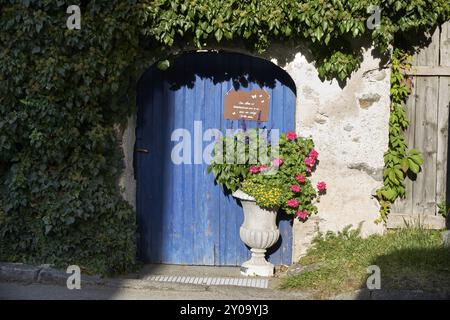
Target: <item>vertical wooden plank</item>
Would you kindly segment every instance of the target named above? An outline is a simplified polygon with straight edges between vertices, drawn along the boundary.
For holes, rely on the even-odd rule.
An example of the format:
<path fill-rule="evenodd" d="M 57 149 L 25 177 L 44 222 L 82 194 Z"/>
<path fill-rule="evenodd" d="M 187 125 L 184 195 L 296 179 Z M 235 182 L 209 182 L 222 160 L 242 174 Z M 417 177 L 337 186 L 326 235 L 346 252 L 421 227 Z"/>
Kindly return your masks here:
<path fill-rule="evenodd" d="M 433 34 L 431 35 L 430 42 L 427 47 L 422 48 L 419 52 L 415 54 L 413 61 L 413 65 L 420 66 L 439 66 L 439 47 L 440 29 L 436 28 Z"/>
<path fill-rule="evenodd" d="M 436 192 L 436 169 L 437 147 L 437 132 L 438 94 L 437 90 L 438 86 L 438 77 L 416 77 L 416 115 L 415 142 L 414 147 L 418 149 L 423 153 L 424 161 L 423 170 L 418 174 L 417 179 L 413 184 L 413 190 L 412 194 L 413 200 L 413 214 L 430 214 L 434 215 L 436 212 L 435 204 Z M 440 31 L 437 27 L 433 34 L 429 45 L 418 52 L 414 58 L 413 64 L 424 66 L 439 66 L 439 41 Z"/>
<path fill-rule="evenodd" d="M 240 54 L 236 54 L 237 67 L 238 68 L 234 70 L 239 74 L 241 81 L 239 90 L 246 91 L 251 90 L 255 84 L 249 78 L 255 77 L 253 65 L 254 62 L 247 56 Z M 236 243 L 236 264 L 239 265 L 246 261 L 250 258 L 249 255 L 249 250 L 244 243 Z M 244 221 L 243 210 L 241 210 L 235 217 L 235 227 L 238 233 L 240 231 L 240 227 Z M 246 121 L 246 127 L 249 128 L 253 127 L 251 122 Z M 248 83 L 245 81 L 248 80 Z M 238 123 L 239 121 L 235 122 Z"/>
<path fill-rule="evenodd" d="M 162 225 L 158 230 L 162 233 L 160 246 L 162 254 L 161 257 L 163 263 L 173 263 L 177 252 L 174 248 L 173 242 L 174 230 L 174 222 L 179 217 L 179 213 L 175 213 L 174 208 L 174 187 L 178 169 L 173 164 L 170 151 L 172 147 L 171 136 L 175 123 L 175 113 L 173 101 L 169 101 L 168 86 L 165 77 L 168 71 L 161 71 L 161 83 L 162 99 L 160 103 L 154 105 L 158 112 L 161 112 L 163 119 L 160 124 L 161 132 L 162 135 L 161 140 L 162 147 L 157 150 L 161 150 L 161 156 L 162 160 L 160 164 L 153 168 L 162 168 L 163 172 L 163 181 L 162 179 L 163 191 L 162 198 L 163 208 Z M 159 213 L 155 212 L 155 215 Z"/>
<path fill-rule="evenodd" d="M 205 182 L 203 176 L 203 165 L 193 164 L 191 165 L 194 169 L 194 177 L 192 181 L 192 185 L 195 199 L 192 211 L 189 215 L 193 214 L 193 218 L 195 222 L 194 243 L 194 249 L 193 253 L 196 263 L 202 265 L 210 265 L 208 255 L 212 253 L 208 249 L 206 235 L 206 231 L 208 227 L 208 223 L 205 210 L 204 187 Z M 193 60 L 192 64 L 195 68 L 194 77 L 195 77 L 194 90 L 194 103 L 187 108 L 186 112 L 193 112 L 193 121 L 188 128 L 190 129 L 191 135 L 193 156 L 197 151 L 195 147 L 197 136 L 203 132 L 198 132 L 194 127 L 194 123 L 197 121 L 202 121 L 203 117 L 202 112 L 204 108 L 205 99 L 204 90 L 204 81 L 199 77 L 198 67 L 202 63 L 210 63 L 207 58 L 200 62 L 200 58 L 201 54 L 197 55 L 193 55 Z M 212 254 L 212 260 L 214 257 Z"/>
<path fill-rule="evenodd" d="M 408 118 L 409 122 L 409 126 L 405 133 L 406 137 L 406 142 L 409 148 L 415 147 L 415 138 L 416 120 L 415 121 L 416 113 L 416 97 L 417 79 L 415 76 L 413 79 L 413 86 L 409 97 L 406 102 L 406 111 Z M 405 179 L 406 190 L 406 194 L 404 199 L 398 198 L 394 204 L 392 208 L 392 213 L 411 214 L 413 211 L 413 190 L 415 183 L 410 179 Z"/>
<path fill-rule="evenodd" d="M 205 245 L 206 250 L 204 254 L 204 263 L 208 265 L 216 265 L 216 246 L 218 242 L 216 241 L 219 230 L 217 203 L 216 201 L 212 201 L 214 192 L 210 186 L 214 185 L 213 177 L 207 171 L 207 167 L 206 163 L 201 164 L 202 172 L 202 192 L 203 203 L 202 208 L 205 219 L 205 227 L 204 231 Z M 203 128 L 201 133 L 203 142 L 203 135 L 208 129 L 217 127 L 217 118 L 215 115 L 215 94 L 213 81 L 211 75 L 217 74 L 216 66 L 214 63 L 214 53 L 208 53 L 208 63 L 204 65 L 206 74 L 210 75 L 201 80 L 204 84 L 203 89 L 204 94 L 201 112 L 202 126 Z M 201 152 L 202 162 L 204 161 L 203 156 L 203 151 L 208 143 L 202 142 L 202 148 Z M 199 59 L 203 59 L 200 55 Z"/>
<path fill-rule="evenodd" d="M 164 204 L 162 200 L 165 191 L 163 183 L 165 179 L 164 170 L 158 163 L 164 164 L 162 156 L 163 143 L 162 142 L 162 124 L 164 120 L 162 105 L 163 107 L 162 78 L 160 73 L 152 72 L 153 80 L 152 88 L 153 92 L 152 100 L 148 107 L 150 114 L 149 118 L 151 125 L 146 127 L 145 139 L 151 140 L 150 150 L 158 150 L 154 153 L 149 153 L 150 157 L 143 164 L 143 170 L 150 171 L 152 181 L 159 181 L 160 187 L 156 189 L 155 185 L 144 180 L 143 183 L 148 185 L 149 191 L 148 197 L 144 199 L 144 204 L 150 227 L 151 246 L 152 245 L 150 254 L 154 262 L 161 263 L 163 254 L 162 246 L 163 238 L 163 218 L 161 213 L 164 212 Z M 147 204 L 154 202 L 155 206 L 151 207 Z M 157 170 L 154 168 L 160 168 Z"/>
<path fill-rule="evenodd" d="M 222 235 L 221 230 L 221 223 L 222 215 L 226 214 L 225 212 L 221 213 L 221 196 L 222 192 L 221 188 L 215 187 L 210 189 L 211 195 L 214 199 L 218 199 L 219 201 L 215 201 L 212 211 L 214 224 L 214 265 L 221 265 L 221 255 L 220 244 Z M 217 128 L 224 134 L 223 127 L 222 94 L 222 82 L 215 82 L 211 78 L 210 85 L 210 94 L 213 98 L 212 105 L 210 106 L 214 121 L 213 122 L 210 127 L 212 129 Z M 214 54 L 213 65 L 214 74 L 220 74 L 224 71 L 221 67 L 220 62 L 220 54 Z M 214 186 L 214 175 L 209 173 L 209 186 Z"/>
<path fill-rule="evenodd" d="M 450 94 L 450 77 L 439 77 L 439 94 L 438 117 L 438 126 L 437 130 L 438 140 L 437 169 L 437 177 L 436 188 L 437 192 L 436 197 L 436 202 L 439 203 L 442 201 L 450 201 L 447 197 L 447 180 L 448 174 L 447 170 L 448 166 L 447 160 L 448 152 L 448 134 L 449 116 Z M 450 22 L 447 22 L 441 26 L 440 47 L 440 66 L 450 66 Z"/>
<path fill-rule="evenodd" d="M 185 216 L 183 226 L 183 241 L 185 244 L 181 247 L 184 254 L 184 261 L 189 265 L 195 264 L 194 257 L 192 253 L 194 246 L 194 239 L 195 221 L 190 217 L 186 217 L 186 214 L 182 214 Z M 192 208 L 192 193 L 184 191 L 191 189 L 191 181 L 187 177 L 192 177 L 192 166 L 187 165 L 183 165 L 183 180 L 181 186 L 182 192 L 183 205 L 181 209 L 183 213 L 188 208 Z M 188 111 L 187 100 L 192 98 L 192 91 L 188 91 L 188 87 L 184 85 L 177 91 L 182 91 L 181 96 L 182 100 L 181 104 L 183 109 L 182 111 L 183 124 L 183 128 L 187 128 L 192 121 L 191 117 L 192 113 Z M 187 71 L 187 57 L 184 56 L 180 58 L 181 62 L 180 68 L 185 73 L 182 77 L 184 84 L 189 76 Z"/>
<path fill-rule="evenodd" d="M 202 208 L 205 216 L 205 227 L 204 231 L 205 245 L 205 255 L 204 260 L 207 265 L 215 265 L 215 234 L 218 228 L 216 228 L 217 222 L 215 218 L 215 203 L 212 199 L 211 187 L 213 183 L 210 176 L 207 171 L 207 167 L 203 161 L 203 152 L 205 145 L 203 141 L 203 134 L 208 127 L 212 127 L 215 119 L 213 114 L 209 108 L 213 106 L 214 96 L 210 94 L 210 90 L 208 90 L 208 83 L 211 79 L 205 79 L 203 88 L 205 103 L 202 111 L 204 116 L 203 127 L 201 134 L 202 144 L 201 156 L 203 164 L 200 166 L 203 183 L 202 184 L 203 204 Z"/>
<path fill-rule="evenodd" d="M 448 21 L 441 26 L 440 45 L 440 65 L 443 66 L 450 66 L 450 21 Z"/>
<path fill-rule="evenodd" d="M 195 264 L 196 262 L 194 254 L 195 246 L 195 232 L 197 224 L 194 213 L 195 209 L 195 187 L 193 184 L 194 170 L 193 165 L 183 165 L 184 169 L 183 183 L 184 203 L 183 214 L 186 216 L 185 223 L 186 243 L 182 247 L 185 252 L 185 256 L 190 255 L 189 264 Z M 193 62 L 190 55 L 182 56 L 183 61 L 184 83 L 183 88 L 184 94 L 183 113 L 184 117 L 183 121 L 184 127 L 189 129 L 192 135 L 192 129 L 194 118 L 192 109 L 195 104 L 195 95 L 194 88 L 185 84 L 192 80 L 193 68 Z M 191 151 L 192 149 L 192 138 L 191 136 Z"/>
<path fill-rule="evenodd" d="M 225 257 L 227 265 L 238 265 L 240 261 L 239 256 L 238 258 L 239 246 L 238 239 L 233 235 L 239 234 L 239 229 L 243 216 L 242 209 L 238 211 L 232 209 L 236 200 L 230 195 L 229 195 L 224 202 L 226 210 L 225 213 L 225 226 L 222 226 L 222 231 L 226 232 L 226 238 L 225 249 Z M 239 56 L 229 56 L 227 54 L 223 55 L 221 64 L 224 64 L 228 66 L 227 71 L 232 75 L 237 75 L 239 68 Z M 228 90 L 234 90 L 233 82 L 234 78 L 228 79 Z M 239 128 L 239 121 L 235 121 L 234 129 Z"/>
<path fill-rule="evenodd" d="M 170 210 L 171 214 L 166 216 L 168 228 L 167 229 L 170 235 L 169 240 L 170 246 L 168 247 L 170 259 L 165 260 L 174 263 L 180 263 L 187 264 L 191 262 L 191 255 L 186 255 L 183 247 L 177 244 L 185 241 L 188 245 L 192 238 L 187 237 L 184 228 L 189 221 L 189 217 L 182 213 L 185 207 L 184 198 L 184 165 L 171 165 L 172 169 L 171 187 L 169 192 L 170 196 Z M 166 121 L 171 124 L 166 143 L 170 149 L 176 142 L 171 141 L 172 130 L 185 128 L 184 119 L 185 104 L 184 94 L 184 90 L 171 90 L 171 85 L 167 78 L 164 86 L 167 97 L 166 108 L 171 109 L 171 114 Z M 184 71 L 184 59 L 181 59 L 175 63 L 174 67 Z M 169 163 L 172 163 L 171 152 L 166 152 Z M 178 81 L 182 81 L 184 73 L 182 73 L 175 78 Z"/>
<path fill-rule="evenodd" d="M 449 112 L 450 96 L 450 77 L 440 77 L 439 84 L 439 95 L 438 118 L 437 138 L 438 140 L 437 169 L 437 177 L 436 188 L 437 192 L 436 197 L 436 203 L 439 203 L 443 201 L 447 201 L 450 199 L 446 199 L 447 189 L 447 173 L 448 139 Z"/>
<path fill-rule="evenodd" d="M 220 232 L 219 239 L 219 248 L 217 249 L 219 252 L 219 261 L 220 265 L 226 265 L 227 259 L 226 260 L 227 240 L 226 223 L 229 214 L 228 209 L 228 199 L 222 195 L 223 190 L 220 186 L 216 186 L 219 191 L 219 208 L 220 212 L 219 223 L 219 228 Z M 223 119 L 223 98 L 226 94 L 230 88 L 229 81 L 220 81 L 217 89 L 220 93 L 220 127 L 224 135 L 226 134 L 226 130 L 229 122 Z M 216 63 L 217 63 L 219 70 L 229 70 L 228 65 L 230 60 L 224 60 L 221 55 Z"/>
<path fill-rule="evenodd" d="M 413 190 L 413 214 L 435 214 L 436 210 L 435 200 L 436 194 L 436 168 L 437 146 L 437 114 L 438 94 L 437 90 L 438 86 L 438 77 L 417 77 L 416 117 L 415 147 L 422 151 L 424 158 L 424 163 L 422 172 L 418 174 Z"/>

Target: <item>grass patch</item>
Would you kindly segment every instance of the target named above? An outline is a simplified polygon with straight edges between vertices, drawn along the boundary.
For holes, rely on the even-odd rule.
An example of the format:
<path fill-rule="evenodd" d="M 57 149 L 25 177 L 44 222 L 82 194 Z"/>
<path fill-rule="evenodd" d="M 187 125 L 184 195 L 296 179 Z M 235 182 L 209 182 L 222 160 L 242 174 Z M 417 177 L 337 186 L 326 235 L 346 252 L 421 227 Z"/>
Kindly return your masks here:
<path fill-rule="evenodd" d="M 420 289 L 430 291 L 450 291 L 450 248 L 444 248 L 439 231 L 426 230 L 420 227 L 411 227 L 389 232 L 385 235 L 373 235 L 363 239 L 360 235 L 359 230 L 352 230 L 348 228 L 337 234 L 329 233 L 320 235 L 315 239 L 313 248 L 299 261 L 299 265 L 308 265 L 314 263 L 321 263 L 320 269 L 293 276 L 286 276 L 281 283 L 281 289 L 299 289 L 313 292 L 316 298 L 325 298 L 335 294 L 365 288 L 368 275 L 367 266 L 376 265 L 381 268 L 381 289 Z"/>

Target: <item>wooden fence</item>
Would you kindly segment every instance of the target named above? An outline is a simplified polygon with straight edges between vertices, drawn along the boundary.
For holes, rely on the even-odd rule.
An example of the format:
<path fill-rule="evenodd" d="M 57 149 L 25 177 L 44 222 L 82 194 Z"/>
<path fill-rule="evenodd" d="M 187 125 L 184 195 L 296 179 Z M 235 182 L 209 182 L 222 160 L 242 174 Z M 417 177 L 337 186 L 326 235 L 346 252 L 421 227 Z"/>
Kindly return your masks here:
<path fill-rule="evenodd" d="M 421 223 L 430 228 L 439 229 L 445 227 L 445 221 L 438 212 L 437 204 L 443 201 L 450 201 L 449 193 L 450 189 L 448 180 L 449 164 L 447 160 L 449 147 L 448 134 L 450 94 L 450 22 L 446 22 L 433 33 L 431 43 L 414 56 L 412 69 L 408 72 L 413 78 L 413 88 L 407 103 L 407 111 L 410 122 L 410 126 L 407 133 L 407 141 L 409 146 L 419 149 L 423 154 L 425 162 L 415 182 L 407 181 L 407 195 L 405 199 L 399 199 L 394 205 L 387 226 L 393 228 L 399 227 L 408 221 L 420 219 Z"/>

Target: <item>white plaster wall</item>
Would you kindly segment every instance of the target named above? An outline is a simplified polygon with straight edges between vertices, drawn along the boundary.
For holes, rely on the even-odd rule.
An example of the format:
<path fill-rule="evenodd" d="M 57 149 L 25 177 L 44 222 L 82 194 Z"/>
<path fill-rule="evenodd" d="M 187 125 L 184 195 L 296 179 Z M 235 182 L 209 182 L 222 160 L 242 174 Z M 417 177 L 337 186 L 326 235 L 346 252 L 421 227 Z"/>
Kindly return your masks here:
<path fill-rule="evenodd" d="M 297 112 L 296 117 L 297 133 L 304 137 L 312 136 L 319 154 L 320 162 L 312 177 L 313 183 L 322 180 L 328 184 L 327 194 L 323 196 L 318 204 L 318 215 L 304 223 L 297 220 L 294 223 L 294 232 L 293 261 L 305 254 L 317 232 L 338 231 L 351 224 L 356 229 L 359 225 L 363 236 L 375 233 L 382 233 L 385 229 L 384 225 L 373 223 L 378 216 L 379 205 L 373 195 L 378 187 L 382 185 L 382 172 L 384 165 L 383 155 L 388 145 L 388 128 L 390 97 L 390 69 L 380 69 L 380 60 L 371 55 L 371 49 L 364 53 L 364 60 L 359 70 L 355 71 L 344 87 L 340 87 L 337 81 L 321 81 L 318 76 L 318 72 L 313 63 L 309 62 L 301 52 L 297 53 L 292 60 L 281 66 L 291 75 L 297 87 Z M 275 48 L 268 56 L 277 56 L 277 50 L 283 50 Z M 277 58 L 272 58 L 272 62 L 277 62 Z"/>
<path fill-rule="evenodd" d="M 288 72 L 295 82 L 297 91 L 297 110 L 296 115 L 297 133 L 303 136 L 312 136 L 315 142 L 320 162 L 312 178 L 313 182 L 324 180 L 328 187 L 327 194 L 323 196 L 318 204 L 318 214 L 304 223 L 295 220 L 294 227 L 293 261 L 297 261 L 300 256 L 305 254 L 317 232 L 338 231 L 350 224 L 355 228 L 361 225 L 362 236 L 384 232 L 384 225 L 373 223 L 378 216 L 379 204 L 373 197 L 374 192 L 382 183 L 383 155 L 387 148 L 388 134 L 390 75 L 390 69 L 380 69 L 380 60 L 371 55 L 371 49 L 364 52 L 364 60 L 360 68 L 352 74 L 345 87 L 341 88 L 337 81 L 321 81 L 313 62 L 306 60 L 307 51 L 300 47 L 288 49 L 286 46 L 276 45 L 261 57 L 268 59 Z M 126 165 L 121 181 L 124 198 L 135 207 L 136 190 L 132 164 L 134 142 L 135 116 L 128 120 L 128 128 L 124 131 L 122 140 Z M 233 48 L 229 50 L 249 54 L 245 50 Z"/>

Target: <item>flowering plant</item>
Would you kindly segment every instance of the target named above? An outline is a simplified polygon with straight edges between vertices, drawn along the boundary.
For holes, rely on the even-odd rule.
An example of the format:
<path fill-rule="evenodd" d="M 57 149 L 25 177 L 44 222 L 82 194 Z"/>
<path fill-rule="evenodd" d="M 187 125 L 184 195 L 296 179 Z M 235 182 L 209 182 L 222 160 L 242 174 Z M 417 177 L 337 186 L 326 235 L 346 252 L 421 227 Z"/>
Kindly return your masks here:
<path fill-rule="evenodd" d="M 237 157 L 241 156 L 241 163 L 224 163 L 226 144 L 236 147 L 228 150 L 237 150 L 238 144 L 243 144 L 240 152 L 247 152 L 251 149 L 248 139 L 236 139 L 237 136 L 228 137 L 221 140 L 220 148 L 215 150 L 215 157 L 209 168 L 213 173 L 217 182 L 232 192 L 239 189 L 253 197 L 260 207 L 279 208 L 286 213 L 304 221 L 311 215 L 317 213 L 315 203 L 319 201 L 319 196 L 325 193 L 327 187 L 325 182 L 321 181 L 314 186 L 310 180 L 311 173 L 315 170 L 318 163 L 318 153 L 315 149 L 312 139 L 298 137 L 295 132 L 288 132 L 280 135 L 277 145 L 260 138 L 257 144 L 266 143 L 268 152 L 276 150 L 275 156 L 260 162 L 260 156 L 256 161 L 250 156 L 243 156 L 238 152 Z M 245 134 L 258 136 L 258 129 L 246 130 Z"/>

